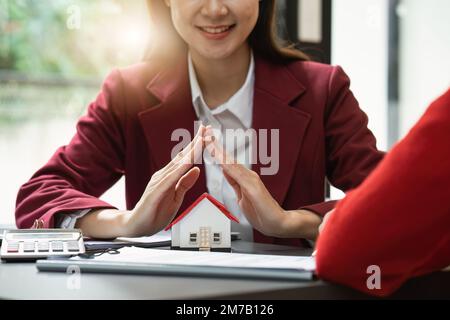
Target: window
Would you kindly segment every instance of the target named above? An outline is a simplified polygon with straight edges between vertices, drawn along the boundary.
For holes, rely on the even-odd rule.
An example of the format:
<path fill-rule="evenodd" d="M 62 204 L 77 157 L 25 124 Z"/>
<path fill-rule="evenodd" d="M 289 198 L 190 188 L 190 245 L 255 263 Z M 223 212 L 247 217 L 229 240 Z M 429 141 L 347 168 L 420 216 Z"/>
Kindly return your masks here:
<path fill-rule="evenodd" d="M 41 166 L 45 164 L 59 146 L 67 144 L 75 133 L 77 120 L 85 113 L 90 102 L 96 98 L 101 83 L 107 74 L 117 67 L 123 67 L 140 61 L 146 46 L 147 38 L 151 37 L 146 1 L 102 0 L 95 1 L 83 0 L 49 0 L 45 1 L 25 0 L 18 1 L 0 0 L 0 150 L 2 165 L 0 169 L 2 180 L 0 184 L 0 224 L 14 224 L 14 211 L 17 191 Z M 124 178 L 101 197 L 118 208 L 125 208 L 125 191 Z"/>
<path fill-rule="evenodd" d="M 213 243 L 218 244 L 221 242 L 221 233 L 214 233 L 213 236 Z"/>

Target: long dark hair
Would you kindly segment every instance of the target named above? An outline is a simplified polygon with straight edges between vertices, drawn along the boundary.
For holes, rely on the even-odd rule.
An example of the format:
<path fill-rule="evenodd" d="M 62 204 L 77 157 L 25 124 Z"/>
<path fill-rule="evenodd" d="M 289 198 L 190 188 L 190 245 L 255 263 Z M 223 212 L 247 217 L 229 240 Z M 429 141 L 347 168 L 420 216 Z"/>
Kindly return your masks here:
<path fill-rule="evenodd" d="M 294 48 L 293 45 L 286 45 L 287 41 L 280 39 L 277 31 L 276 0 L 261 0 L 260 5 L 259 16 L 255 27 L 248 39 L 250 45 L 254 52 L 271 61 L 277 63 L 284 63 L 293 60 L 309 60 L 309 57 L 301 51 Z M 175 29 L 172 22 L 169 8 L 165 5 L 164 0 L 147 0 L 147 2 L 152 24 L 157 36 L 147 50 L 145 55 L 145 59 L 149 59 L 156 56 L 167 58 L 169 56 L 186 50 L 186 45 Z"/>

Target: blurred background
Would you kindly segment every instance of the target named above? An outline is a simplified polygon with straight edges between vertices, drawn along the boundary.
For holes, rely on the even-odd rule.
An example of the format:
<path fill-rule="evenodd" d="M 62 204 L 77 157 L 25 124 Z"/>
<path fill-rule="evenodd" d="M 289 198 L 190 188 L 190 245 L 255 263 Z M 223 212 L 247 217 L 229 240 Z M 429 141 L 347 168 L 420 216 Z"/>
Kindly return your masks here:
<path fill-rule="evenodd" d="M 45 164 L 57 147 L 68 143 L 75 132 L 76 122 L 85 111 L 88 104 L 96 97 L 103 79 L 113 69 L 140 61 L 151 36 L 145 0 L 41 0 L 0 0 L 0 224 L 14 224 L 14 211 L 16 195 L 20 185 L 27 181 L 35 171 Z M 430 103 L 450 86 L 450 0 L 282 0 L 278 2 L 280 20 L 279 31 L 319 61 L 342 66 L 352 80 L 352 89 L 362 108 L 369 115 L 369 126 L 377 136 L 379 149 L 389 150 L 396 141 L 404 136 Z M 124 184 L 122 179 L 101 198 L 121 208 L 125 209 Z M 331 187 L 330 198 L 340 198 L 343 194 Z"/>

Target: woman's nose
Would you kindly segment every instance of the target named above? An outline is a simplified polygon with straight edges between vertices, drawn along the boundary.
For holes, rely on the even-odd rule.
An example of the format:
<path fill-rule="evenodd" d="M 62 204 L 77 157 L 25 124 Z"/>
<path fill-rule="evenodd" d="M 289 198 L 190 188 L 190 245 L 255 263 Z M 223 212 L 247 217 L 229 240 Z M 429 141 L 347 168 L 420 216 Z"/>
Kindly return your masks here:
<path fill-rule="evenodd" d="M 203 6 L 201 11 L 202 15 L 207 16 L 212 18 L 226 16 L 228 13 L 228 9 L 223 0 L 204 0 Z"/>

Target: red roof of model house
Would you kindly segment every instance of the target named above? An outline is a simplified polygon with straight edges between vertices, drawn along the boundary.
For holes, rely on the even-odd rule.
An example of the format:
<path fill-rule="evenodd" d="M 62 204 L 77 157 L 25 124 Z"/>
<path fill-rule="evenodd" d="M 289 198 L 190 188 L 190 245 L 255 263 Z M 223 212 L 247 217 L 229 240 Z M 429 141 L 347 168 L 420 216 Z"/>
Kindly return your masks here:
<path fill-rule="evenodd" d="M 227 210 L 225 206 L 216 199 L 207 193 L 205 193 L 202 195 L 192 204 L 181 214 L 167 227 L 166 227 L 165 231 L 166 231 L 172 228 L 172 226 L 176 224 L 180 221 L 192 211 L 202 200 L 206 198 L 212 203 L 229 219 L 238 223 L 239 223 L 239 220 Z"/>

